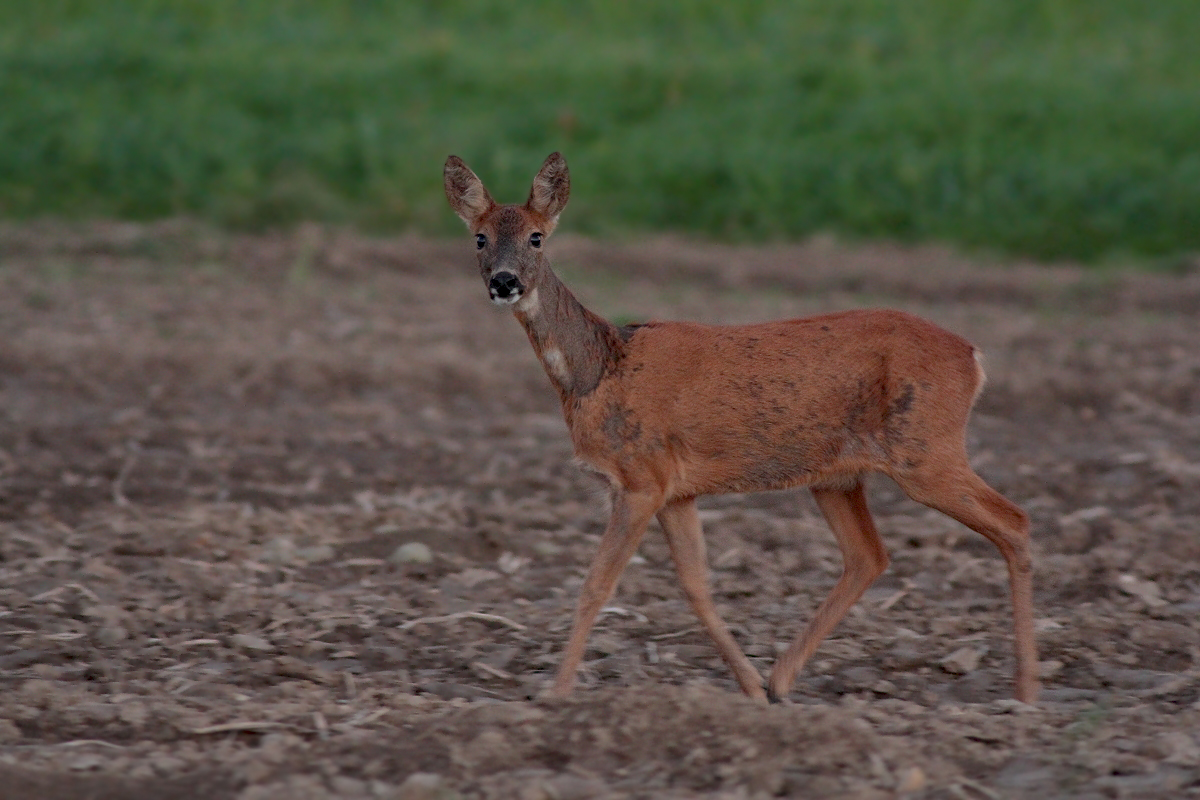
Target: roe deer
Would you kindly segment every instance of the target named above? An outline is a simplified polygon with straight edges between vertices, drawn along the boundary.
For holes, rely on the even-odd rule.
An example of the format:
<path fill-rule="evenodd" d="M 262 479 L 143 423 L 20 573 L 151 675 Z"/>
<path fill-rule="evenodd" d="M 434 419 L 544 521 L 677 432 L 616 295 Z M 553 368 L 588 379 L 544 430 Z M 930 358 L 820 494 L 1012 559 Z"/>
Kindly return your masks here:
<path fill-rule="evenodd" d="M 729 326 L 660 321 L 619 327 L 585 309 L 553 272 L 543 248 L 569 198 L 569 175 L 565 159 L 556 152 L 545 159 L 524 205 L 496 205 L 478 177 L 455 155 L 445 161 L 444 184 L 449 203 L 475 236 L 479 267 L 493 303 L 510 306 L 560 398 L 577 458 L 608 480 L 612 513 L 581 590 L 567 647 L 550 693 L 559 696 L 571 692 L 592 625 L 655 514 L 661 525 L 688 600 L 747 696 L 775 701 L 788 695 L 798 670 L 890 562 L 864 499 L 863 477 L 873 471 L 888 475 L 913 499 L 946 514 L 994 542 L 1007 563 L 1015 625 L 1015 697 L 1031 704 L 1039 691 L 1032 614 L 1029 520 L 1021 509 L 988 486 L 969 466 L 965 445 L 968 416 L 984 381 L 979 352 L 967 341 L 920 318 L 895 310 L 858 310 L 778 322 Z M 694 500 L 704 494 L 772 490 L 800 486 L 811 490 L 842 551 L 845 570 L 804 631 L 777 662 L 766 686 L 719 616 L 710 595 L 704 540 Z"/>

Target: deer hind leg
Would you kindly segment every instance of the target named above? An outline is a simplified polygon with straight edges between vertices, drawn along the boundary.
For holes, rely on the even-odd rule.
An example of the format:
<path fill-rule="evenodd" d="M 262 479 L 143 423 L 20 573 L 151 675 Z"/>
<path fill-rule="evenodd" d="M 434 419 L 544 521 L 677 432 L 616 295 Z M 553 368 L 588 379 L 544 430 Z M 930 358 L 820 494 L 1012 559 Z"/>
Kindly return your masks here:
<path fill-rule="evenodd" d="M 858 483 L 852 489 L 812 489 L 814 498 L 835 535 L 844 559 L 843 573 L 830 593 L 820 605 L 802 635 L 798 637 L 775 665 L 768 684 L 768 697 L 773 701 L 778 701 L 787 695 L 797 674 L 826 636 L 833 630 L 863 593 L 886 569 L 889 559 L 868 509 L 862 484 Z"/>
<path fill-rule="evenodd" d="M 693 498 L 671 502 L 658 512 L 658 516 L 674 561 L 681 584 L 693 610 L 714 642 L 720 655 L 733 672 L 743 692 L 753 698 L 766 701 L 762 677 L 747 658 L 731 634 L 715 608 L 710 591 L 705 542 Z"/>
<path fill-rule="evenodd" d="M 937 469 L 911 474 L 894 476 L 900 486 L 912 499 L 946 514 L 989 539 L 999 550 L 1006 562 L 1012 599 L 1016 661 L 1015 694 L 1017 699 L 1027 703 L 1035 702 L 1039 688 L 1037 658 L 1033 627 L 1032 594 L 1032 565 L 1028 517 L 1020 508 L 986 484 L 970 467 L 964 455 L 953 460 L 950 469 L 945 466 L 949 459 L 937 461 Z"/>
<path fill-rule="evenodd" d="M 588 637 L 602 607 L 612 595 L 618 579 L 643 537 L 650 519 L 662 505 L 662 495 L 654 493 L 632 493 L 617 490 L 613 492 L 612 513 L 581 590 L 567 647 L 554 682 L 549 692 L 550 696 L 561 697 L 568 695 L 574 686 L 577 670 L 583 658 Z"/>

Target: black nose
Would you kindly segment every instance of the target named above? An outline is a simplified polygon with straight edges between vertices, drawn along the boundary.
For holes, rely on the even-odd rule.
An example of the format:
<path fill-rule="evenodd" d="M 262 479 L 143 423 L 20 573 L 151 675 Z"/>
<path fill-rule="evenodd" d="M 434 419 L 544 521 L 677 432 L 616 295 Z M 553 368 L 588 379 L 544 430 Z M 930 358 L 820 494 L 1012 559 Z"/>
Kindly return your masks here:
<path fill-rule="evenodd" d="M 492 277 L 489 282 L 489 289 L 492 295 L 503 299 L 515 294 L 519 294 L 523 291 L 523 287 L 520 281 L 514 274 L 507 272 L 499 272 Z"/>

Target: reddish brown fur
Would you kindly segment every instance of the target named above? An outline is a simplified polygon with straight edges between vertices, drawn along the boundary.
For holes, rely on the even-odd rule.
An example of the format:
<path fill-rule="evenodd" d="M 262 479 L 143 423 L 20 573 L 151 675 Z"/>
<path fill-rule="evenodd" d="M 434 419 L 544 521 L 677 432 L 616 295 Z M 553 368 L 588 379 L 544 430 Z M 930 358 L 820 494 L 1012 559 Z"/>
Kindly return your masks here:
<path fill-rule="evenodd" d="M 534 234 L 549 236 L 570 193 L 566 162 L 556 153 L 547 158 L 525 205 L 495 205 L 477 177 L 455 156 L 447 160 L 445 180 L 449 203 L 483 242 L 479 262 L 485 282 L 504 272 L 518 277 L 523 289 L 513 308 L 559 395 L 578 458 L 607 478 L 614 499 L 612 516 L 582 591 L 571 638 L 552 691 L 563 695 L 571 689 L 590 628 L 654 515 L 662 525 L 687 596 L 745 692 L 753 697 L 784 697 L 805 661 L 889 562 L 865 502 L 861 479 L 868 471 L 889 474 L 912 498 L 944 512 L 994 541 L 1008 563 L 1016 632 L 1016 697 L 1032 703 L 1037 692 L 1027 516 L 988 486 L 968 467 L 964 429 L 984 377 L 972 344 L 918 317 L 892 310 L 849 311 L 802 319 L 734 327 L 663 321 L 620 329 L 584 308 L 552 272 Z M 766 692 L 758 675 L 717 615 L 708 590 L 703 540 L 693 500 L 699 495 L 777 489 L 810 486 L 843 551 L 846 571 L 805 630 L 775 667 Z"/>

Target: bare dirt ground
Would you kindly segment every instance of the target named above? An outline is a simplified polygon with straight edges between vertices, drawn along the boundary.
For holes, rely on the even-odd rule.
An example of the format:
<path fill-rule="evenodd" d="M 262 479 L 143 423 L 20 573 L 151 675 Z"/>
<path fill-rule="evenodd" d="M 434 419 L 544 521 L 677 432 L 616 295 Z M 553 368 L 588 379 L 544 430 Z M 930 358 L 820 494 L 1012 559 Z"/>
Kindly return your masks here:
<path fill-rule="evenodd" d="M 990 379 L 969 435 L 976 469 L 1032 515 L 1036 546 L 1036 611 L 1045 700 L 1033 709 L 1009 701 L 1012 665 L 1009 606 L 1001 558 L 985 540 L 874 480 L 869 495 L 894 563 L 801 675 L 789 705 L 760 708 L 740 696 L 677 589 L 665 545 L 652 531 L 593 635 L 579 692 L 564 704 L 529 700 L 547 681 L 563 645 L 576 592 L 605 518 L 594 482 L 574 468 L 557 402 L 515 321 L 487 303 L 468 241 L 376 240 L 311 227 L 277 237 L 225 235 L 181 223 L 156 226 L 0 226 L 0 794 L 10 800 L 84 798 L 409 798 L 967 798 L 1177 798 L 1200 793 L 1200 277 L 968 261 L 941 249 L 811 244 L 753 249 L 659 241 L 609 245 L 561 236 L 549 254 L 586 304 L 622 322 L 655 317 L 744 322 L 874 304 L 909 308 L 968 336 L 987 351 Z M 837 578 L 841 563 L 831 536 L 804 492 L 709 498 L 702 502 L 718 606 L 764 673 Z"/>

